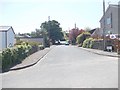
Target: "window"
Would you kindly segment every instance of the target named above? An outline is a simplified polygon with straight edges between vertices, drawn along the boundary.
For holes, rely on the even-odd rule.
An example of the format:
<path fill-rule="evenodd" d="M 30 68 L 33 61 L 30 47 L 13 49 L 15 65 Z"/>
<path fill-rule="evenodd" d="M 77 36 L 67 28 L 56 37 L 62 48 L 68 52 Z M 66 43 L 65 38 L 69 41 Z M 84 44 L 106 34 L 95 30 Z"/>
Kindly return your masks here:
<path fill-rule="evenodd" d="M 111 18 L 109 16 L 107 19 L 107 25 L 110 25 L 111 23 Z"/>

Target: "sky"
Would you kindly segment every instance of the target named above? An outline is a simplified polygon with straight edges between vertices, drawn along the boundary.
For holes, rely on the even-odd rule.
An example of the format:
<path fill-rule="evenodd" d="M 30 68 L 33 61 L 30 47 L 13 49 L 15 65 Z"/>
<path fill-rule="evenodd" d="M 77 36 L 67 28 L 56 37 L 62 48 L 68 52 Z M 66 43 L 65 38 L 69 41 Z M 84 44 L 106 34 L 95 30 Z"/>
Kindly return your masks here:
<path fill-rule="evenodd" d="M 12 26 L 16 34 L 17 33 L 30 33 L 31 31 L 35 31 L 35 29 L 39 29 L 42 22 L 48 21 L 48 16 L 50 16 L 50 20 L 55 20 L 59 22 L 60 23 L 60 27 L 62 27 L 63 31 L 65 31 L 74 28 L 75 22 L 76 24 L 76 26 L 80 29 L 84 29 L 85 27 L 89 27 L 92 29 L 99 27 L 100 27 L 100 25 L 99 21 L 101 18 L 103 14 L 103 0 L 1 0 L 0 3 L 0 26 Z M 107 8 L 109 4 L 118 4 L 118 1 L 120 0 L 105 0 L 106 5 L 106 9 Z"/>

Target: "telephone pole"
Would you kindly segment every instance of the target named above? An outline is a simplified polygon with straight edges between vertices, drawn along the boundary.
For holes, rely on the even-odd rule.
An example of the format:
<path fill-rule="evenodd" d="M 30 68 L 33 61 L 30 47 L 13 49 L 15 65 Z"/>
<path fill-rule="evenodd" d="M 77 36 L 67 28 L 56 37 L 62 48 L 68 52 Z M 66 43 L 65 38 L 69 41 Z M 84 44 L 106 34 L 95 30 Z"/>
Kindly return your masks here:
<path fill-rule="evenodd" d="M 104 22 L 103 29 L 103 50 L 105 50 L 105 0 L 103 0 L 103 22 L 104 20 L 103 24 Z"/>
<path fill-rule="evenodd" d="M 76 28 L 76 22 L 75 24 L 75 30 Z"/>
<path fill-rule="evenodd" d="M 48 16 L 48 21 L 50 21 L 50 16 Z"/>

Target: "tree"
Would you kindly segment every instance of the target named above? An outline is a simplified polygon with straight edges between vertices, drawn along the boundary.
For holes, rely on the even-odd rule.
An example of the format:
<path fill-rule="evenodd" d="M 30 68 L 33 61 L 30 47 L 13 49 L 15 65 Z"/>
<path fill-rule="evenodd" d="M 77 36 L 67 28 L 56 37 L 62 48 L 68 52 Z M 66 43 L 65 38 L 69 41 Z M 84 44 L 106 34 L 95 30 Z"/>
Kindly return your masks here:
<path fill-rule="evenodd" d="M 73 29 L 69 31 L 69 39 L 73 45 L 74 44 L 76 43 L 76 39 L 78 35 L 84 32 L 85 31 L 81 29 L 80 31 L 78 28 L 73 28 Z"/>
<path fill-rule="evenodd" d="M 47 21 L 49 22 L 45 21 L 45 22 L 41 24 L 40 28 L 47 31 L 48 34 L 47 34 L 49 38 L 52 42 L 54 45 L 55 41 L 57 41 L 63 38 L 62 28 L 60 27 L 60 23 L 57 22 L 59 21 L 53 20 L 51 21 Z"/>
<path fill-rule="evenodd" d="M 39 38 L 42 37 L 42 31 L 39 29 L 35 29 L 35 31 L 31 32 L 30 36 L 33 37 Z"/>

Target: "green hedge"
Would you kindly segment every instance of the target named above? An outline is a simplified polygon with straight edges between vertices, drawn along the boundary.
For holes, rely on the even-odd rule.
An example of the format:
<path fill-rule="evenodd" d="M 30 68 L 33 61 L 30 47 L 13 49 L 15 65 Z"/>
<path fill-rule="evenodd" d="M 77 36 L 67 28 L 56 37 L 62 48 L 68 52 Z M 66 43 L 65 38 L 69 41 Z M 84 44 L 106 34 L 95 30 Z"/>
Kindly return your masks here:
<path fill-rule="evenodd" d="M 2 59 L 1 58 L 2 66 L 2 70 L 3 72 L 7 70 L 10 70 L 8 69 L 15 65 L 22 62 L 22 60 L 23 60 L 28 56 L 39 50 L 40 50 L 44 49 L 43 45 L 38 45 L 38 43 L 30 43 L 32 45 L 29 45 L 29 43 L 24 42 L 21 43 L 23 44 L 17 45 L 11 48 L 7 48 L 4 50 L 3 50 L 1 55 L 0 56 Z"/>
<path fill-rule="evenodd" d="M 16 46 L 12 48 L 7 48 L 3 51 L 2 52 L 2 70 L 5 71 L 7 70 L 14 65 L 18 63 L 22 63 L 20 62 L 28 56 L 29 49 L 30 51 L 29 46 L 23 45 L 18 45 L 20 46 Z"/>
<path fill-rule="evenodd" d="M 44 46 L 42 45 L 40 45 L 38 46 L 40 50 L 43 50 L 44 48 Z"/>
<path fill-rule="evenodd" d="M 89 38 L 87 39 L 83 42 L 83 43 L 82 47 L 85 48 L 92 48 L 94 43 L 94 39 L 93 38 Z"/>

